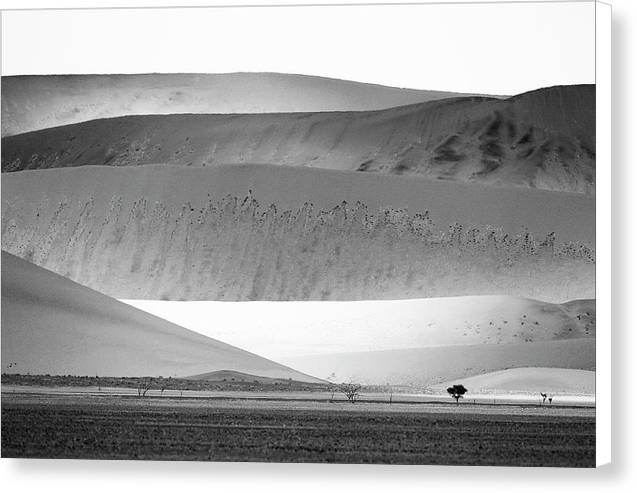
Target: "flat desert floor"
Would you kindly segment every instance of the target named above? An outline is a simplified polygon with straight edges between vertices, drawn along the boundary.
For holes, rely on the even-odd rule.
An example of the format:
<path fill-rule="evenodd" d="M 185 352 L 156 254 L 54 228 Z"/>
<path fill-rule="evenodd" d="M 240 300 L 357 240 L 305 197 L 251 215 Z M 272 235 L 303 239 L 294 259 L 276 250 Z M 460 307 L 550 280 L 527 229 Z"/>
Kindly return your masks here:
<path fill-rule="evenodd" d="M 306 399 L 238 398 L 230 393 L 214 399 L 170 396 L 139 398 L 106 393 L 99 395 L 90 392 L 50 394 L 20 391 L 3 385 L 2 400 L 2 457 L 175 460 L 428 464 L 458 464 L 520 466 L 589 467 L 595 466 L 595 409 L 590 407 L 474 404 L 468 400 L 459 406 L 449 402 L 412 403 L 360 402 L 353 404 L 344 401 L 310 400 L 312 393 L 306 393 Z"/>

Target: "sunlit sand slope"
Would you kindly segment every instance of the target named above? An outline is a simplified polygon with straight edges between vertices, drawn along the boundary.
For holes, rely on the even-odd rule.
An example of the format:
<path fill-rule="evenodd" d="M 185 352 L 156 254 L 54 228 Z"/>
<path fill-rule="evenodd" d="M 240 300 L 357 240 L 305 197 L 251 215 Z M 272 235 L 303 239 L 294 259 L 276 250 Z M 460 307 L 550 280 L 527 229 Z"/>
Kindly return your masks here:
<path fill-rule="evenodd" d="M 471 377 L 463 378 L 462 383 L 472 393 L 487 393 L 500 392 L 523 393 L 544 393 L 548 395 L 553 395 L 557 393 L 574 394 L 595 394 L 595 371 L 557 368 L 515 368 Z M 436 386 L 436 390 L 444 390 L 455 382 L 451 381 Z"/>
<path fill-rule="evenodd" d="M 594 199 L 586 195 L 528 189 L 513 189 L 348 172 L 255 165 L 206 168 L 164 166 L 88 167 L 20 172 L 2 175 L 2 239 L 5 250 L 113 297 L 131 299 L 198 300 L 336 300 L 415 298 L 503 293 L 553 302 L 594 297 Z"/>
<path fill-rule="evenodd" d="M 256 302 L 243 304 L 208 301 L 186 302 L 139 300 L 125 300 L 129 304 L 179 325 L 276 360 L 286 357 L 353 352 L 420 348 L 428 346 L 458 346 L 484 344 L 500 344 L 594 338 L 596 334 L 596 317 L 595 300 L 582 300 L 561 304 L 553 304 L 508 296 L 470 296 L 426 299 L 342 302 Z"/>
<path fill-rule="evenodd" d="M 42 374 L 118 376 L 185 376 L 218 370 L 233 370 L 266 377 L 311 381 L 316 379 L 256 355 L 180 327 L 89 289 L 2 251 L 2 304 L 1 323 L 3 372 Z"/>
<path fill-rule="evenodd" d="M 574 339 L 570 340 L 533 342 L 515 344 L 487 344 L 449 347 L 447 346 L 387 351 L 346 353 L 289 358 L 280 360 L 303 371 L 325 378 L 334 373 L 338 379 L 352 379 L 366 383 L 404 385 L 432 385 L 491 372 L 518 367 L 543 367 L 589 370 L 595 369 L 595 339 Z"/>
<path fill-rule="evenodd" d="M 235 115 L 149 115 L 97 120 L 3 138 L 2 171 L 89 165 L 132 166 L 153 163 L 164 163 L 182 166 L 215 166 L 221 164 L 257 163 L 422 176 L 437 179 L 588 193 L 595 192 L 595 87 L 583 85 L 546 88 L 503 100 L 480 97 L 453 98 L 369 112 L 300 113 Z"/>

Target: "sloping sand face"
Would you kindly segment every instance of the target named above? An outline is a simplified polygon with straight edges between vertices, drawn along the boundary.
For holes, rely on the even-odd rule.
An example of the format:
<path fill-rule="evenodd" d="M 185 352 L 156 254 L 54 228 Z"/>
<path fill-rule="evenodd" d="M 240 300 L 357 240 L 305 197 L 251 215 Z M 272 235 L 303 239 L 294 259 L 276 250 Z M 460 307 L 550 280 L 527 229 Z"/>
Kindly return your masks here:
<path fill-rule="evenodd" d="M 177 326 L 77 284 L 69 280 L 17 258 L 2 251 L 2 355 L 3 371 L 14 373 L 116 376 L 186 376 L 218 370 L 232 370 L 260 376 L 312 382 L 316 379 L 261 357 Z"/>
<path fill-rule="evenodd" d="M 149 115 L 97 120 L 3 138 L 2 171 L 13 171 L 89 165 L 132 166 L 157 163 L 199 167 L 232 164 L 255 163 L 422 176 L 436 179 L 594 194 L 595 174 L 595 86 L 563 86 L 544 89 L 502 100 L 480 97 L 453 98 L 370 112 L 352 112 L 231 115 Z"/>
<path fill-rule="evenodd" d="M 576 303 L 552 304 L 508 296 L 471 296 L 427 299 L 342 302 L 252 302 L 248 303 L 200 302 L 186 302 L 126 300 L 131 305 L 179 325 L 273 359 L 312 355 L 327 355 L 338 353 L 421 348 L 431 346 L 448 347 L 451 354 L 457 346 L 488 344 L 504 344 L 596 338 L 595 300 L 580 300 Z"/>
<path fill-rule="evenodd" d="M 552 302 L 594 297 L 594 220 L 594 199 L 585 195 L 532 190 L 510 189 L 347 172 L 265 166 L 193 168 L 167 166 L 119 167 L 88 167 L 3 174 L 2 239 L 5 250 L 108 295 L 126 299 L 203 300 L 336 300 L 417 298 L 502 293 Z M 364 202 L 343 203 L 343 197 Z"/>
<path fill-rule="evenodd" d="M 211 337 L 218 338 L 324 378 L 334 374 L 336 381 L 353 379 L 367 384 L 413 386 L 415 391 L 457 378 L 474 393 L 485 389 L 489 391 L 533 393 L 539 385 L 543 392 L 591 393 L 589 372 L 570 372 L 563 369 L 591 370 L 595 368 L 595 300 L 580 300 L 558 305 L 507 296 L 476 296 L 410 300 L 339 302 L 253 302 L 249 303 L 128 301 L 132 305 Z M 480 379 L 476 376 L 502 370 L 504 375 Z M 520 367 L 527 368 L 521 372 L 504 371 Z M 527 367 L 543 367 L 538 373 Z M 555 375 L 549 379 L 550 369 L 556 369 Z"/>
<path fill-rule="evenodd" d="M 561 394 L 595 394 L 595 371 L 558 368 L 513 368 L 505 370 L 464 378 L 461 383 L 474 394 L 478 393 L 544 393 L 548 395 Z M 435 390 L 444 391 L 455 382 L 450 381 L 434 386 Z"/>
<path fill-rule="evenodd" d="M 485 373 L 520 367 L 543 367 L 591 370 L 595 368 L 595 339 L 573 339 L 571 340 L 532 342 L 517 344 L 488 344 L 448 347 L 435 347 L 369 352 L 358 352 L 288 358 L 280 360 L 302 371 L 326 378 L 333 373 L 338 380 L 352 380 L 370 384 L 383 385 L 388 384 L 420 388 L 454 380 L 454 383 L 464 383 L 464 379 Z"/>
<path fill-rule="evenodd" d="M 144 74 L 11 76 L 2 78 L 2 136 L 11 135 L 100 118 L 145 114 L 194 113 L 257 113 L 290 112 L 349 111 L 374 110 L 463 95 L 449 92 L 404 89 L 312 76 L 271 73 L 233 73 L 229 74 Z"/>
<path fill-rule="evenodd" d="M 178 210 L 196 219 L 202 209 L 227 197 L 234 197 L 241 203 L 246 197 L 255 199 L 262 209 L 274 204 L 279 212 L 302 208 L 305 203 L 312 204 L 315 210 L 328 211 L 345 203 L 352 208 L 360 201 L 367 209 L 367 214 L 374 214 L 380 209 L 405 209 L 411 214 L 428 212 L 436 228 L 445 230 L 455 221 L 466 227 L 488 225 L 501 228 L 505 233 L 514 234 L 526 229 L 536 237 L 543 239 L 549 232 L 556 232 L 556 241 L 595 244 L 595 198 L 581 194 L 524 189 L 516 189 L 427 179 L 418 177 L 404 177 L 308 168 L 256 164 L 222 165 L 211 168 L 175 167 L 163 164 L 135 167 L 84 166 L 70 169 L 55 169 L 2 174 L 3 211 L 16 204 L 11 213 L 17 217 L 37 207 L 48 216 L 65 200 L 68 206 L 74 206 L 76 201 L 93 198 L 96 208 L 109 204 L 114 199 L 119 199 L 124 209 L 132 207 L 133 203 L 144 200 L 152 207 L 158 202 L 170 211 Z"/>

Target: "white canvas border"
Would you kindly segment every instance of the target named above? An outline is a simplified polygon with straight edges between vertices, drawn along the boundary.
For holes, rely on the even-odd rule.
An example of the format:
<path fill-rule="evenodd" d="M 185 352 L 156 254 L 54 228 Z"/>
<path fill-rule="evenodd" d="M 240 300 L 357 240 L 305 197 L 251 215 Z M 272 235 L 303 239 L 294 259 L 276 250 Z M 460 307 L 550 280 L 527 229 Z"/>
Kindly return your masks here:
<path fill-rule="evenodd" d="M 611 217 L 611 94 L 610 88 L 611 80 L 611 5 L 596 1 L 595 9 L 596 23 L 596 182 L 597 189 L 596 198 L 596 293 L 597 327 L 601 329 L 597 331 L 596 340 L 596 463 L 598 467 L 611 462 L 611 340 L 612 324 L 611 301 Z"/>

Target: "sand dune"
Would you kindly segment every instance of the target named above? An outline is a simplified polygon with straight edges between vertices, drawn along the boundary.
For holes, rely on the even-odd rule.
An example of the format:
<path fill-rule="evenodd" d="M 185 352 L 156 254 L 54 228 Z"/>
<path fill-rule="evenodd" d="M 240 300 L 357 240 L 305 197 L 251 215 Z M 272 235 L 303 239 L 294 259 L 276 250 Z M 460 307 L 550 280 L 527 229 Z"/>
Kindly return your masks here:
<path fill-rule="evenodd" d="M 198 375 L 186 376 L 190 380 L 198 380 L 210 382 L 242 382 L 246 383 L 277 384 L 289 384 L 289 379 L 265 377 L 241 372 L 228 370 L 219 370 Z"/>
<path fill-rule="evenodd" d="M 300 208 L 307 202 L 320 209 L 329 210 L 347 201 L 351 206 L 360 201 L 373 212 L 380 208 L 406 209 L 411 213 L 428 211 L 436 226 L 443 229 L 455 222 L 468 226 L 488 224 L 503 228 L 505 232 L 513 234 L 525 228 L 538 237 L 554 231 L 559 241 L 595 243 L 595 199 L 581 194 L 514 189 L 405 177 L 270 165 L 247 164 L 219 166 L 212 168 L 176 167 L 165 165 L 134 167 L 107 167 L 101 166 L 46 170 L 41 173 L 30 171 L 2 175 L 3 211 L 13 203 L 19 204 L 16 216 L 23 210 L 27 212 L 43 203 L 49 205 L 40 212 L 50 214 L 64 198 L 70 207 L 84 198 L 92 198 L 100 209 L 115 197 L 121 197 L 124 210 L 142 198 L 151 204 L 159 202 L 169 210 L 181 210 L 188 202 L 197 212 L 211 200 L 216 201 L 229 195 L 243 199 L 250 194 L 264 207 L 274 203 L 280 211 Z"/>
<path fill-rule="evenodd" d="M 541 386 L 541 391 L 582 393 L 591 393 L 591 372 L 570 372 L 564 369 L 591 370 L 595 368 L 595 300 L 578 300 L 558 305 L 507 296 L 475 296 L 408 300 L 339 302 L 254 302 L 250 303 L 133 301 L 127 303 L 211 337 L 219 338 L 326 379 L 333 372 L 338 380 L 357 380 L 367 384 L 429 386 L 458 378 L 474 393 L 483 390 L 534 392 Z M 552 376 L 545 368 L 557 369 Z M 501 375 L 488 372 L 507 370 Z M 516 372 L 511 368 L 528 368 Z M 538 371 L 526 367 L 542 367 Z"/>
<path fill-rule="evenodd" d="M 128 166 L 156 163 L 201 167 L 228 164 L 257 163 L 424 176 L 433 179 L 589 193 L 595 193 L 595 87 L 582 85 L 546 88 L 503 100 L 481 97 L 459 97 L 369 112 L 299 113 L 236 115 L 148 115 L 96 120 L 3 138 L 2 171 L 10 171 L 91 165 Z"/>
<path fill-rule="evenodd" d="M 22 373 L 115 376 L 185 376 L 218 370 L 233 370 L 267 377 L 311 381 L 316 379 L 261 357 L 188 330 L 131 307 L 15 257 L 2 251 L 2 356 L 3 372 Z"/>
<path fill-rule="evenodd" d="M 547 393 L 552 396 L 557 393 L 576 394 L 595 394 L 595 371 L 557 368 L 515 368 L 506 370 L 488 373 L 481 375 L 463 378 L 462 383 L 472 394 L 479 393 L 508 392 L 514 393 L 523 392 Z M 447 387 L 458 382 L 450 381 L 434 386 L 436 390 L 444 391 Z"/>
<path fill-rule="evenodd" d="M 29 171 L 2 175 L 2 240 L 5 250 L 113 297 L 131 299 L 200 300 L 332 300 L 416 298 L 503 293 L 552 302 L 594 297 L 594 252 L 581 244 L 594 242 L 594 199 L 585 195 L 526 189 L 511 189 L 359 173 L 259 165 L 195 168 L 167 166 L 91 167 Z M 378 206 L 409 207 L 409 213 L 374 209 Z M 546 234 L 556 232 L 557 238 L 546 243 Z M 527 237 L 523 226 L 536 238 Z"/>
<path fill-rule="evenodd" d="M 129 304 L 179 325 L 214 338 L 222 340 L 275 360 L 288 357 L 354 352 L 420 348 L 434 346 L 452 347 L 485 344 L 502 344 L 594 338 L 596 333 L 595 300 L 583 300 L 562 304 L 552 304 L 508 296 L 471 296 L 427 299 L 339 302 L 253 302 L 249 303 L 152 301 L 148 300 L 124 300 Z"/>
<path fill-rule="evenodd" d="M 2 136 L 11 135 L 100 118 L 128 115 L 180 113 L 250 113 L 336 111 L 355 111 L 379 109 L 462 95 L 448 92 L 404 89 L 312 76 L 270 73 L 233 73 L 229 74 L 140 74 L 118 75 L 58 75 L 2 77 Z"/>
<path fill-rule="evenodd" d="M 345 353 L 288 358 L 280 359 L 284 364 L 292 365 L 302 371 L 325 378 L 334 372 L 339 380 L 353 379 L 364 383 L 382 385 L 387 384 L 398 385 L 431 386 L 441 383 L 507 369 L 525 367 L 540 367 L 591 370 L 595 368 L 595 339 L 573 339 L 571 340 L 532 342 L 517 344 L 485 344 L 468 346 L 420 348 L 385 351 Z"/>

